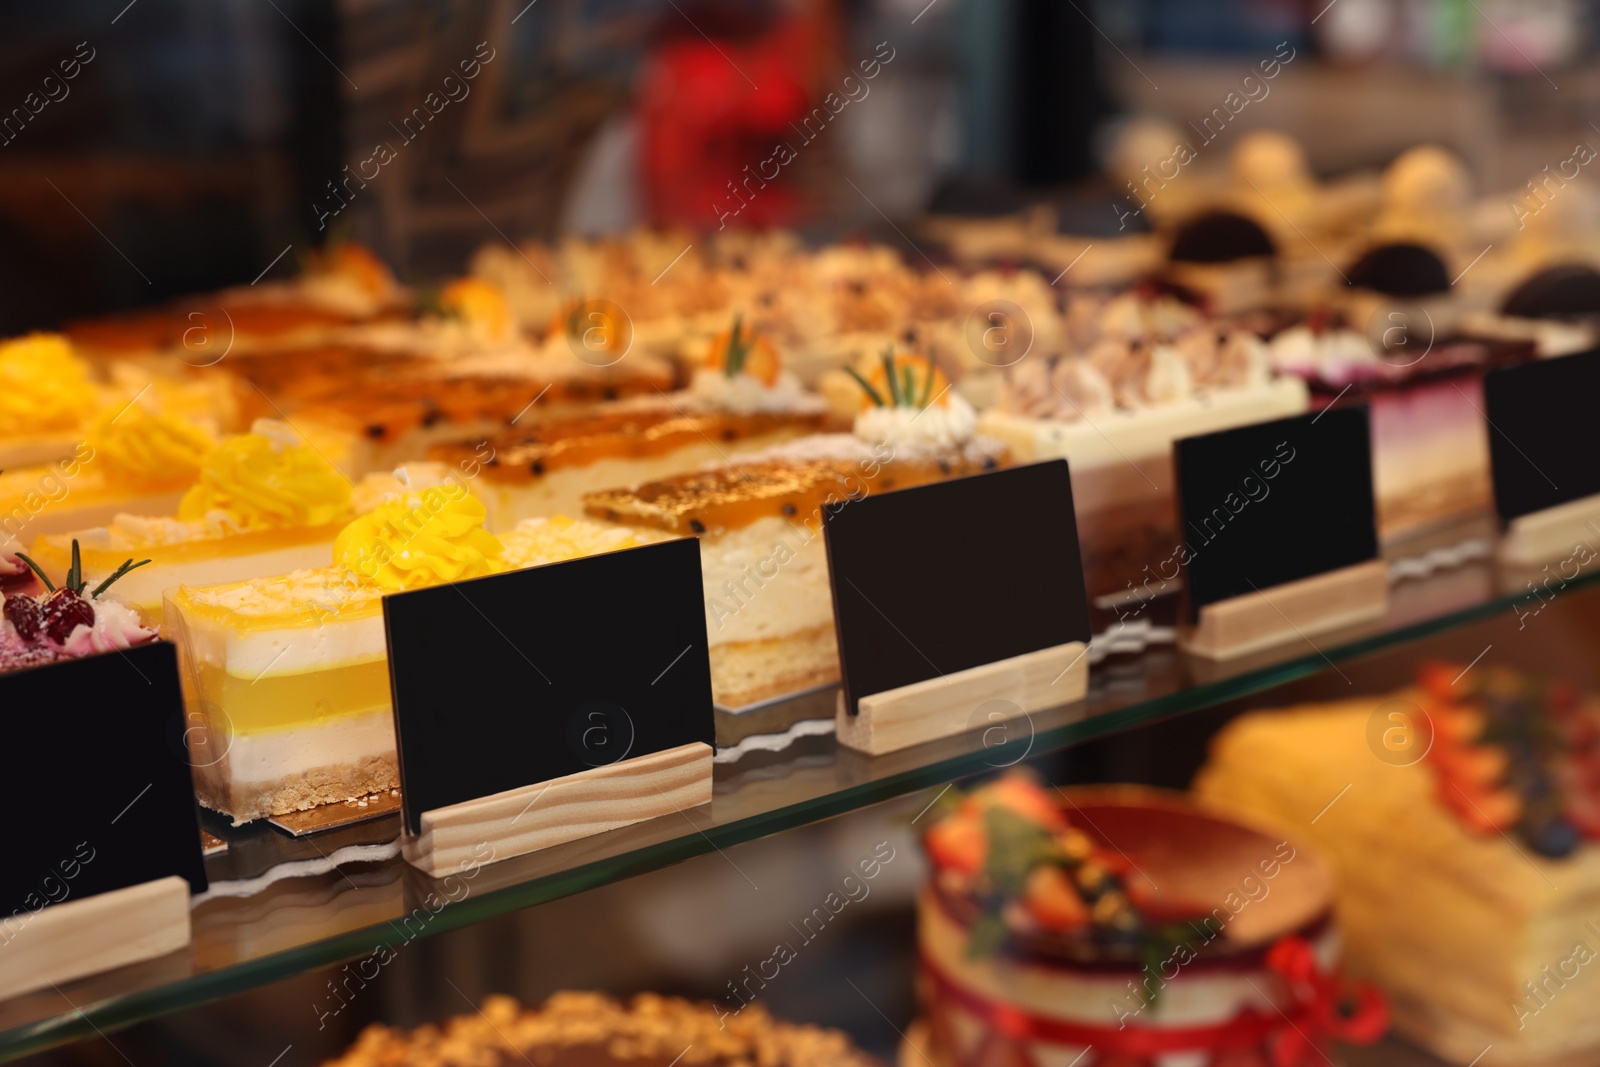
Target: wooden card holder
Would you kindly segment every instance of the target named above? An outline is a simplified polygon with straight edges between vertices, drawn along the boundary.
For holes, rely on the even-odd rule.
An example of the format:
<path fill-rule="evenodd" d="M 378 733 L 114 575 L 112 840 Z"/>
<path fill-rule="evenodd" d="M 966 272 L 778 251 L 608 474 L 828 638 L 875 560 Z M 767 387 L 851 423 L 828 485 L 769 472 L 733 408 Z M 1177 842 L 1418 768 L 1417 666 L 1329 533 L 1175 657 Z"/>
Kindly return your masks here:
<path fill-rule="evenodd" d="M 1235 659 L 1265 649 L 1382 616 L 1388 608 L 1388 567 L 1382 560 L 1373 560 L 1201 606 L 1196 626 L 1180 628 L 1179 644 L 1185 651 L 1213 660 Z"/>
<path fill-rule="evenodd" d="M 1549 508 L 1529 513 L 1510 520 L 1498 547 L 1498 556 L 1502 563 L 1516 567 L 1536 568 L 1568 558 L 1578 543 L 1593 543 L 1600 540 L 1600 495 L 1591 495 Z"/>
<path fill-rule="evenodd" d="M 957 735 L 973 728 L 972 716 L 977 708 L 989 701 L 1006 701 L 1016 707 L 1011 719 L 1042 709 L 1077 701 L 1086 694 L 1089 662 L 1085 642 L 1073 641 L 859 698 L 856 715 L 850 715 L 843 690 L 839 693 L 836 714 L 836 736 L 841 745 L 872 755 L 880 755 L 941 738 Z"/>
<path fill-rule="evenodd" d="M 421 813 L 421 834 L 403 834 L 401 852 L 407 861 L 435 878 L 463 869 L 463 864 L 483 862 L 482 845 L 492 846 L 494 860 L 507 859 L 711 802 L 714 747 L 703 742 L 694 742 Z"/>
<path fill-rule="evenodd" d="M 191 942 L 190 885 L 183 877 L 171 876 L 74 900 L 69 899 L 7 920 L 12 937 L 0 947 L 0 999 L 131 964 L 151 960 L 186 947 Z"/>

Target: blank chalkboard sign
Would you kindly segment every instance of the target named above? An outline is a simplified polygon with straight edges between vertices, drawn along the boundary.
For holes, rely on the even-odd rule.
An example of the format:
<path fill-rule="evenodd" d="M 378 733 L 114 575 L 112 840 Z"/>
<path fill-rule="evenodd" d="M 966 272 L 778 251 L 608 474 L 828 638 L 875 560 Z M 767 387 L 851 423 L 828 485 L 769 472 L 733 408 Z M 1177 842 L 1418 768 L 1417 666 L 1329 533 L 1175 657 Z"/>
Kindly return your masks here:
<path fill-rule="evenodd" d="M 1600 398 L 1600 350 L 1497 369 L 1485 375 L 1484 395 L 1496 511 L 1506 521 L 1600 493 L 1600 462 L 1585 436 L 1595 421 L 1595 401 Z"/>
<path fill-rule="evenodd" d="M 185 878 L 195 893 L 207 888 L 191 769 L 183 743 L 185 724 L 174 645 L 159 642 L 0 675 L 0 709 L 5 709 L 7 772 L 0 775 L 0 809 L 8 813 L 4 862 L 0 862 L 0 949 L 40 908 L 175 876 Z"/>
<path fill-rule="evenodd" d="M 855 715 L 859 698 L 1069 642 L 1090 640 L 1090 628 L 1068 466 L 1064 459 L 974 475 L 839 503 L 826 510 L 824 524 L 847 708 Z"/>
<path fill-rule="evenodd" d="M 698 540 L 687 538 L 387 596 L 383 601 L 406 823 L 414 834 L 421 832 L 421 813 L 695 742 L 716 743 Z"/>
<path fill-rule="evenodd" d="M 1179 440 L 1173 446 L 1180 512 L 1179 541 L 1151 570 L 1159 574 L 1178 567 L 1186 573 L 1186 616 L 1193 625 L 1202 606 L 1372 560 L 1378 550 L 1368 410 L 1364 405 L 1351 405 Z"/>

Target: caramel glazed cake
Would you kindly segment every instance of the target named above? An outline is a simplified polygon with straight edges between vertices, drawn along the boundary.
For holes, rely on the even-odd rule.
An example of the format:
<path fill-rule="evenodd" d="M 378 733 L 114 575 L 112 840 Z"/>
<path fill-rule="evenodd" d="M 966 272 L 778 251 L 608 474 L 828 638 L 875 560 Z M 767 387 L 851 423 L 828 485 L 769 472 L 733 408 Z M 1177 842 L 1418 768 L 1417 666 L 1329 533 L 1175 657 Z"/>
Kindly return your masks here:
<path fill-rule="evenodd" d="M 680 999 L 641 993 L 626 1005 L 598 993 L 557 993 L 538 1009 L 525 1009 L 509 996 L 489 996 L 479 1011 L 406 1032 L 375 1024 L 365 1029 L 351 1048 L 324 1067 L 662 1067 L 680 1063 L 684 1067 L 878 1067 L 878 1061 L 863 1053 L 841 1031 L 776 1022 L 757 1004 L 734 1015 Z"/>
<path fill-rule="evenodd" d="M 999 441 L 974 434 L 975 414 L 954 396 L 946 404 L 869 406 L 857 419 L 854 433 L 818 434 L 733 459 L 729 465 L 623 489 L 594 492 L 585 496 L 585 511 L 592 517 L 650 532 L 661 531 L 700 539 L 714 698 L 725 707 L 738 707 L 837 680 L 839 668 L 822 525 L 825 507 L 867 495 L 995 469 L 1009 461 L 1009 450 Z M 902 358 L 901 362 L 926 374 L 927 361 Z"/>

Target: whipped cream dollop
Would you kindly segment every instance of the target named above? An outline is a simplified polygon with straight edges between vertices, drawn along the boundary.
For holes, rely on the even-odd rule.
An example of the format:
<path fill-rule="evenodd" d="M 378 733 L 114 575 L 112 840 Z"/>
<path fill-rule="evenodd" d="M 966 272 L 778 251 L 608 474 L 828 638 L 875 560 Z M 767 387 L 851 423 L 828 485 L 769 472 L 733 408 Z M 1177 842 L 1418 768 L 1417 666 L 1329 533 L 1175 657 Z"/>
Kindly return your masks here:
<path fill-rule="evenodd" d="M 786 413 L 818 406 L 821 401 L 807 393 L 797 377 L 788 372 L 781 372 L 770 386 L 753 376 L 744 374 L 730 376 L 719 370 L 699 369 L 694 374 L 689 391 L 694 400 L 710 408 L 735 414 Z"/>
<path fill-rule="evenodd" d="M 1316 330 L 1304 323 L 1284 330 L 1271 340 L 1270 355 L 1272 365 L 1280 371 L 1331 382 L 1369 376 L 1377 369 L 1378 359 L 1365 335 L 1347 328 L 1339 327 Z"/>
<path fill-rule="evenodd" d="M 102 652 L 124 650 L 155 639 L 156 631 L 144 626 L 138 613 L 129 606 L 114 598 L 101 597 L 90 601 L 96 615 L 93 626 L 81 624 L 75 627 L 62 646 L 62 651 L 69 656 L 76 657 Z"/>
<path fill-rule="evenodd" d="M 1062 357 L 1054 359 L 1025 361 L 1016 368 L 1001 406 L 1004 410 L 1031 417 L 1071 422 L 1086 418 L 1092 419 L 1111 409 L 1116 402 L 1112 383 L 1088 359 L 1081 357 Z"/>
<path fill-rule="evenodd" d="M 964 398 L 952 391 L 945 394 L 942 403 L 934 403 L 925 408 L 906 406 L 876 406 L 863 409 L 855 420 L 853 432 L 861 440 L 895 445 L 941 449 L 958 448 L 971 440 L 976 429 L 977 417 L 975 410 Z"/>

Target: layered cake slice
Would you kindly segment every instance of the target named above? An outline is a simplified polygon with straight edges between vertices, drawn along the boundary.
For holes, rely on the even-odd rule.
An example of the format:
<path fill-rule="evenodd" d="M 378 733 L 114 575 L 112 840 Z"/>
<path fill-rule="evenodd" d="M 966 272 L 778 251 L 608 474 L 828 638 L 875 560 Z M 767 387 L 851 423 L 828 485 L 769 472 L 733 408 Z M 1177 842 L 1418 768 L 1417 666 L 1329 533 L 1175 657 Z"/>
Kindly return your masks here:
<path fill-rule="evenodd" d="M 1014 366 L 999 405 L 980 416 L 978 430 L 1006 442 L 1020 462 L 1066 458 L 1070 463 L 1088 591 L 1092 597 L 1123 595 L 1153 578 L 1156 564 L 1172 555 L 1179 542 L 1171 452 L 1174 440 L 1301 413 L 1308 409 L 1308 392 L 1303 381 L 1271 374 L 1266 346 L 1251 331 L 1207 320 L 1178 300 L 1143 290 L 1122 295 L 1097 308 L 1084 308 L 1081 299 L 1069 312 L 1069 326 L 1081 354 L 1054 358 L 1031 356 Z"/>
<path fill-rule="evenodd" d="M 348 524 L 335 539 L 332 564 L 279 576 L 205 587 L 183 585 L 166 593 L 165 625 L 178 643 L 189 711 L 203 726 L 213 757 L 196 761 L 197 792 L 203 805 L 233 817 L 235 823 L 309 808 L 399 786 L 381 599 L 385 594 L 638 545 L 647 541 L 629 531 L 561 518 L 531 520 L 499 538 L 484 530 L 485 508 L 456 481 L 409 491 Z"/>
<path fill-rule="evenodd" d="M 974 435 L 975 412 L 952 391 L 931 360 L 906 356 L 883 360 L 878 374 L 861 382 L 867 398 L 851 434 L 819 434 L 737 458 L 724 465 L 628 488 L 595 492 L 584 497 L 588 515 L 634 528 L 700 537 L 714 696 L 720 705 L 738 706 L 836 680 L 839 670 L 825 548 L 821 534 L 824 506 L 881 492 L 993 469 L 1010 458 L 1003 443 Z"/>
<path fill-rule="evenodd" d="M 351 484 L 315 444 L 309 444 L 285 423 L 259 420 L 251 433 L 228 438 L 201 458 L 197 482 L 183 494 L 175 516 L 118 513 L 104 526 L 37 538 L 31 553 L 44 567 L 65 569 L 70 552 L 82 546 L 82 571 L 93 578 L 109 574 L 128 556 L 145 558 L 149 565 L 129 575 L 119 586 L 119 594 L 159 625 L 163 614 L 162 592 L 178 584 L 213 585 L 316 566 L 327 560 L 335 536 L 354 516 Z"/>
<path fill-rule="evenodd" d="M 1130 786 L 1058 790 L 1016 770 L 967 794 L 942 796 L 943 813 L 924 834 L 932 873 L 917 903 L 918 997 L 923 1013 L 902 1047 L 900 1067 L 1020 1064 L 1099 1067 L 1149 1064 L 1258 1066 L 1320 1062 L 1337 1039 L 1365 1045 L 1380 1037 L 1388 1023 L 1385 1006 L 1375 990 L 1348 985 L 1339 976 L 1340 943 L 1326 868 L 1294 840 L 1212 812 L 1177 794 Z"/>
<path fill-rule="evenodd" d="M 431 448 L 430 458 L 474 474 L 474 489 L 489 509 L 491 529 L 507 529 L 523 518 L 582 511 L 584 494 L 600 486 L 638 484 L 705 467 L 820 430 L 830 421 L 827 403 L 806 392 L 794 376 L 783 370 L 776 348 L 765 333 L 745 328 L 737 316 L 732 326 L 713 340 L 706 365 L 697 370 L 689 389 L 608 404 L 590 414 L 568 418 L 529 418 L 527 429 Z"/>
<path fill-rule="evenodd" d="M 119 410 L 109 409 L 96 418 L 64 459 L 0 471 L 0 551 L 14 552 L 40 535 L 101 525 L 121 511 L 170 516 L 199 474 L 201 460 L 217 442 L 209 427 L 147 409 L 142 403 L 130 403 Z"/>
<path fill-rule="evenodd" d="M 1416 688 L 1336 702 L 1247 714 L 1219 734 L 1195 786 L 1201 796 L 1269 819 L 1318 843 L 1337 868 L 1340 907 L 1351 969 L 1380 983 L 1392 997 L 1396 1028 L 1452 1064 L 1526 1065 L 1590 1063 L 1600 1054 L 1600 1019 L 1593 1009 L 1600 984 L 1594 964 L 1600 949 L 1600 699 L 1499 669 L 1438 664 L 1423 667 Z"/>

